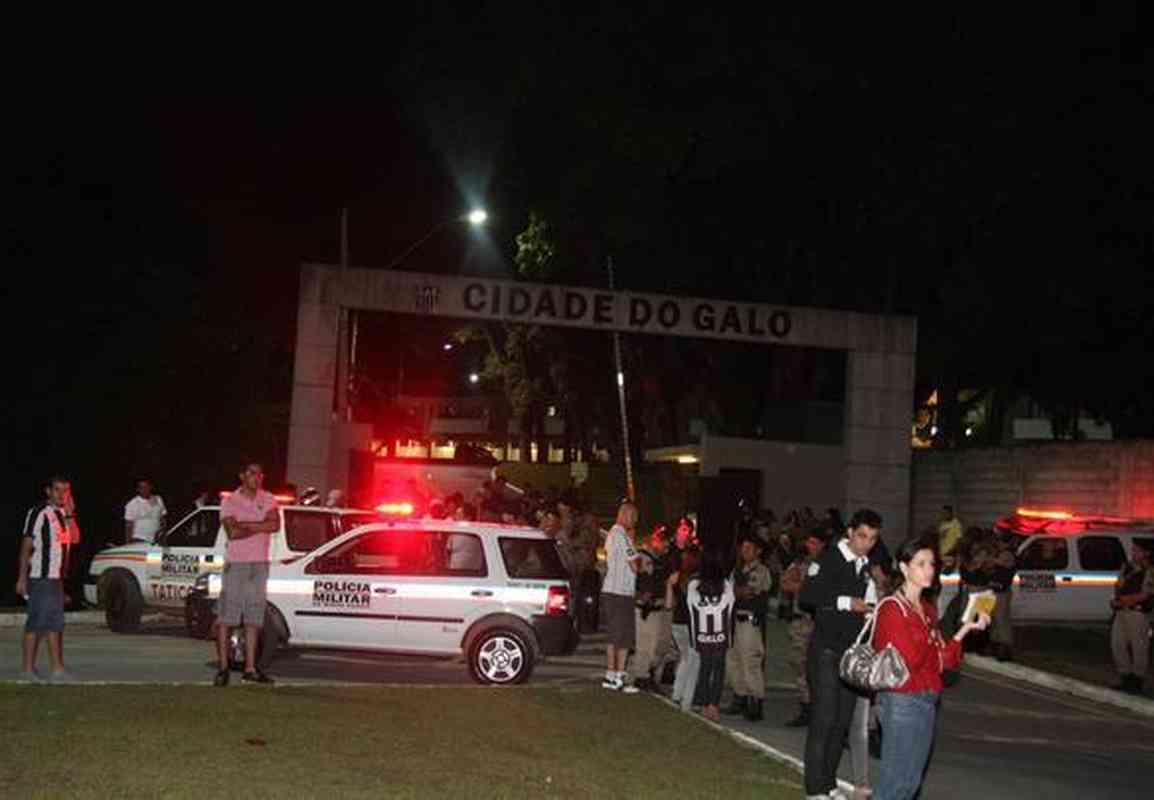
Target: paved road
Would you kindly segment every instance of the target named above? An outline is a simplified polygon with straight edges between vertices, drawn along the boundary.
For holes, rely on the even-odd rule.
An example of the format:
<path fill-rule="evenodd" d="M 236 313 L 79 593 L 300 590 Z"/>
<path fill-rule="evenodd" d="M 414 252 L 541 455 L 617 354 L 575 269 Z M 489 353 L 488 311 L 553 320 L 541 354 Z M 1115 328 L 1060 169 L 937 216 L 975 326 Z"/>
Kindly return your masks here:
<path fill-rule="evenodd" d="M 186 683 L 211 682 L 215 668 L 208 663 L 214 658 L 211 643 L 190 639 L 179 622 L 166 620 L 144 625 L 137 634 L 117 635 L 98 625 L 71 625 L 65 632 L 65 658 L 68 666 L 82 682 Z M 469 685 L 473 683 L 462 660 L 407 656 L 380 655 L 350 651 L 318 652 L 288 650 L 278 655 L 269 671 L 281 683 L 295 684 L 304 683 L 448 684 Z M 574 655 L 539 665 L 531 680 L 538 684 L 586 683 L 603 674 L 603 652 L 594 645 L 583 644 Z M 14 678 L 19 671 L 21 628 L 0 626 L 0 679 Z M 41 653 L 41 670 L 47 669 L 47 654 Z"/>
<path fill-rule="evenodd" d="M 930 768 L 923 800 L 1030 798 L 1149 798 L 1154 752 L 1154 720 L 1134 715 L 971 670 L 944 698 L 936 749 Z M 66 655 L 71 668 L 85 681 L 206 682 L 211 678 L 210 644 L 188 639 L 178 625 L 158 622 L 131 636 L 115 635 L 98 626 L 73 626 L 66 632 Z M 460 660 L 340 653 L 290 652 L 279 657 L 271 670 L 282 683 L 472 684 Z M 771 680 L 763 724 L 734 723 L 735 727 L 789 754 L 801 756 L 805 733 L 781 727 L 796 709 L 794 692 Z M 551 660 L 536 671 L 532 683 L 594 685 L 602 673 L 602 648 L 599 637 L 586 641 L 574 656 Z M 15 675 L 19 665 L 20 628 L 0 628 L 0 677 Z M 849 754 L 843 760 L 843 776 L 848 778 Z M 771 669 L 779 664 L 776 654 L 770 654 Z"/>
<path fill-rule="evenodd" d="M 1154 719 L 1134 714 L 967 668 L 962 680 L 944 694 L 935 745 L 922 800 L 1037 798 L 1048 800 L 1151 797 L 1150 778 L 1154 770 Z M 773 621 L 768 632 L 769 648 L 767 671 L 770 676 L 765 723 L 733 725 L 782 751 L 801 758 L 806 732 L 784 728 L 781 723 L 796 713 L 796 692 L 786 687 L 793 676 L 783 658 L 786 638 L 783 624 Z M 842 761 L 842 778 L 851 779 L 848 751 Z M 871 761 L 871 770 L 876 770 L 879 762 Z"/>

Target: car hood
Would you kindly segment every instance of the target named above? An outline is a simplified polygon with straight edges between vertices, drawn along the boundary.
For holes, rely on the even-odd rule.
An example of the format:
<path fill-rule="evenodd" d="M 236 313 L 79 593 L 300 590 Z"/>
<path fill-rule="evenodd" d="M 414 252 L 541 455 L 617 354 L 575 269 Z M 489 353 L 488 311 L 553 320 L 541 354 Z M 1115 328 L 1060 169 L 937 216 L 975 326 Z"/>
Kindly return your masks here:
<path fill-rule="evenodd" d="M 97 555 L 104 557 L 107 556 L 117 556 L 138 555 L 147 554 L 150 549 L 150 545 L 142 542 L 138 542 L 124 545 L 116 546 L 99 551 Z"/>

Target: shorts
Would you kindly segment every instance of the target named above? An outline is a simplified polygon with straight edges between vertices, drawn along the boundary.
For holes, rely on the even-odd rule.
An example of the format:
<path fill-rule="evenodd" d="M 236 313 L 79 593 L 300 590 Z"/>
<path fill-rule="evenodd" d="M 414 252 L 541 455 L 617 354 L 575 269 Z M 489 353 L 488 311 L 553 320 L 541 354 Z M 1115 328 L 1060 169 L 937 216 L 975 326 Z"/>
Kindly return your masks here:
<path fill-rule="evenodd" d="M 29 578 L 27 582 L 28 595 L 25 633 L 43 633 L 62 632 L 64 628 L 64 596 L 62 579 Z"/>
<path fill-rule="evenodd" d="M 636 647 L 636 630 L 634 598 L 630 596 L 602 593 L 600 600 L 608 635 L 608 643 L 617 648 L 630 650 Z"/>
<path fill-rule="evenodd" d="M 269 564 L 265 562 L 226 562 L 222 580 L 222 591 L 218 605 L 218 619 L 220 624 L 230 627 L 243 624 L 250 627 L 261 627 L 265 617 Z"/>

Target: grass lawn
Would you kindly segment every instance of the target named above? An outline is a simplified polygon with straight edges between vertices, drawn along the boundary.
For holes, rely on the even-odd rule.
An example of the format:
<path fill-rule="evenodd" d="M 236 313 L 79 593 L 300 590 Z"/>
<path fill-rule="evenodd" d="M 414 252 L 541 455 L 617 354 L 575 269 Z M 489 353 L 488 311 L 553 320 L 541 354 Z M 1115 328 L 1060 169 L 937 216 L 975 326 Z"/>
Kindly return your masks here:
<path fill-rule="evenodd" d="M 198 798 L 232 796 L 291 798 L 304 797 L 561 797 L 770 798 L 795 798 L 801 794 L 801 776 L 649 697 L 613 695 L 598 689 L 535 688 L 500 690 L 461 688 L 204 687 L 42 686 L 0 685 L 5 734 L 0 741 L 0 789 L 6 797 L 133 797 Z"/>

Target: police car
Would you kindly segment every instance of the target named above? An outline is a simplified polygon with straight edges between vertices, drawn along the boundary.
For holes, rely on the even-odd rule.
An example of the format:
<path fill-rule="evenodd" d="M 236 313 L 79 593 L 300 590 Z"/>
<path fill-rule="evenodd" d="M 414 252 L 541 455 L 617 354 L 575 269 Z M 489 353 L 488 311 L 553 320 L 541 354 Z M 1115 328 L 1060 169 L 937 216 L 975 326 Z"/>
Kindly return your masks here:
<path fill-rule="evenodd" d="M 93 557 L 85 583 L 85 598 L 89 603 L 103 607 L 109 629 L 119 632 L 129 632 L 137 629 L 144 609 L 183 613 L 185 599 L 198 575 L 219 571 L 223 565 L 227 538 L 221 525 L 219 505 L 207 505 L 193 511 L 150 543 L 132 543 L 103 550 Z M 379 519 L 380 515 L 369 510 L 287 505 L 280 508 L 280 528 L 270 539 L 270 558 L 280 560 L 304 554 L 356 526 Z M 277 497 L 281 501 L 293 501 L 288 497 Z"/>
<path fill-rule="evenodd" d="M 268 587 L 268 611 L 259 659 L 267 664 L 269 647 L 328 648 L 465 657 L 469 673 L 478 683 L 506 685 L 525 682 L 542 656 L 571 654 L 580 640 L 571 606 L 571 588 L 556 543 L 536 528 L 449 520 L 412 520 L 398 518 L 359 527 L 305 555 L 271 563 Z M 221 581 L 219 572 L 199 576 L 195 590 L 186 597 L 187 616 L 203 628 L 211 628 Z"/>
<path fill-rule="evenodd" d="M 1018 571 L 1013 581 L 1011 614 L 1014 623 L 1037 622 L 1106 623 L 1113 613 L 1110 604 L 1119 570 L 1129 558 L 1131 546 L 1135 541 L 1148 547 L 1154 546 L 1154 521 L 1110 516 L 1079 515 L 1065 511 L 1022 509 L 1010 516 L 999 520 L 995 527 L 998 532 L 1013 537 Z M 938 606 L 943 612 L 957 591 L 960 580 L 957 571 L 941 575 L 942 590 Z"/>

